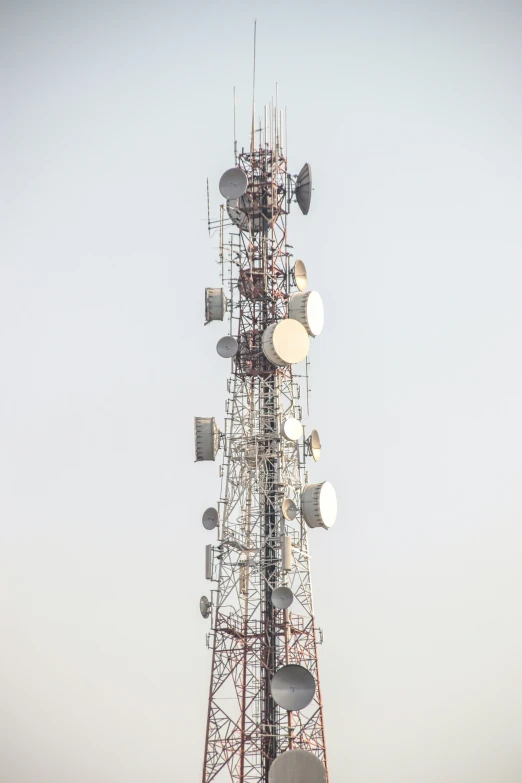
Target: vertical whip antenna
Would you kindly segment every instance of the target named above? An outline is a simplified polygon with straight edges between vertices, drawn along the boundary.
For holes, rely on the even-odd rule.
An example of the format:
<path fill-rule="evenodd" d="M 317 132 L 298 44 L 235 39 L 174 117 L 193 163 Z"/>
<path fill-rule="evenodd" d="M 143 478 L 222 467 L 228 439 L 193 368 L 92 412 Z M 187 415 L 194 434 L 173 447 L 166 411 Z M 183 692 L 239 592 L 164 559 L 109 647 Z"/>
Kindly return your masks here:
<path fill-rule="evenodd" d="M 285 156 L 287 160 L 288 158 L 288 123 L 287 112 L 287 108 L 285 105 Z"/>
<path fill-rule="evenodd" d="M 276 158 L 278 157 L 278 153 L 280 144 L 280 139 L 279 116 L 279 112 L 278 89 L 278 83 L 276 83 L 276 96 L 275 119 L 275 142 Z"/>
<path fill-rule="evenodd" d="M 236 90 L 234 85 L 233 92 L 233 128 L 234 134 L 233 132 L 234 138 L 234 157 L 235 165 L 237 165 L 237 147 L 236 124 Z"/>
<path fill-rule="evenodd" d="M 252 118 L 251 141 L 251 152 L 253 152 L 255 145 L 255 86 L 256 64 L 256 42 L 257 24 L 257 20 L 255 20 L 254 25 L 254 37 L 253 60 L 253 80 L 252 103 Z"/>
<path fill-rule="evenodd" d="M 210 208 L 209 187 L 209 180 L 207 176 L 207 211 L 208 229 L 209 237 L 211 232 L 210 221 Z"/>

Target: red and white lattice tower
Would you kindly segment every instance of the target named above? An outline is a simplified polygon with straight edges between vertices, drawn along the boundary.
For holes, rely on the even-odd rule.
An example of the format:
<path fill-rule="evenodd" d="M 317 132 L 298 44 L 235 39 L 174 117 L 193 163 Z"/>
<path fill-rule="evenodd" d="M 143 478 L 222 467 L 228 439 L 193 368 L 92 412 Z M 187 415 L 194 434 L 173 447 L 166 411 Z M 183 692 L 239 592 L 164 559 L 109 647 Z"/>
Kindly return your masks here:
<path fill-rule="evenodd" d="M 327 783 L 328 773 L 317 647 L 321 638 L 314 621 L 307 528 L 329 528 L 336 519 L 336 496 L 329 482 L 308 483 L 306 458 L 320 459 L 319 433 L 305 429 L 301 404 L 301 379 L 308 376 L 309 343 L 323 330 L 323 308 L 320 295 L 307 289 L 307 275 L 303 261 L 294 261 L 287 237 L 287 222 L 291 201 L 307 215 L 311 196 L 311 171 L 307 163 L 296 177 L 288 175 L 280 111 L 273 106 L 265 108 L 265 127 L 253 132 L 250 150 L 236 154 L 235 167 L 224 173 L 219 186 L 224 199 L 219 218 L 221 287 L 205 290 L 206 323 L 229 317 L 230 332 L 218 341 L 217 352 L 231 363 L 224 431 L 220 432 L 214 418 L 195 418 L 196 461 L 214 459 L 222 446 L 221 493 L 217 506 L 203 513 L 203 526 L 218 538 L 206 548 L 206 578 L 212 582 L 211 596 L 200 599 L 201 615 L 210 619 L 212 662 L 202 782 L 269 783 Z M 300 376 L 293 369 L 302 362 Z"/>

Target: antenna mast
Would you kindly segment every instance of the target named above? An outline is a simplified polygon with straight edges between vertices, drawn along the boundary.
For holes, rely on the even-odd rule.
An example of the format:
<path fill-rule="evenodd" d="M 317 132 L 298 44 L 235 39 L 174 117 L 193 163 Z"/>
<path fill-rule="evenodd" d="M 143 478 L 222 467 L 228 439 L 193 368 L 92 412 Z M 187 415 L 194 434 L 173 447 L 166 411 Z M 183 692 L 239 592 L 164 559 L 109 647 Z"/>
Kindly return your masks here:
<path fill-rule="evenodd" d="M 228 311 L 231 330 L 219 339 L 216 351 L 230 363 L 225 424 L 222 434 L 214 418 L 195 418 L 195 461 L 214 460 L 223 446 L 221 494 L 216 504 L 203 513 L 203 527 L 217 534 L 217 542 L 206 545 L 204 574 L 210 583 L 210 598 L 203 596 L 199 604 L 202 617 L 210 619 L 209 645 L 213 651 L 202 783 L 286 783 L 290 780 L 329 783 L 317 651 L 323 635 L 316 629 L 312 596 L 307 529 L 329 529 L 335 522 L 337 507 L 335 491 L 327 481 L 308 482 L 307 459 L 320 459 L 321 443 L 316 429 L 306 436 L 301 405 L 301 382 L 293 367 L 307 359 L 311 338 L 320 334 L 323 326 L 323 305 L 318 292 L 308 290 L 305 263 L 293 260 L 287 240 L 287 215 L 294 196 L 304 215 L 309 211 L 311 192 L 311 169 L 306 163 L 296 179 L 287 174 L 277 88 L 275 105 L 264 111 L 265 131 L 257 142 L 254 133 L 255 49 L 256 30 L 254 26 L 254 65 L 251 150 L 234 155 L 236 166 L 223 174 L 218 187 L 226 203 L 221 207 L 220 256 L 223 271 L 228 260 L 229 277 L 223 273 L 223 287 L 205 289 L 205 322 L 222 321 Z M 223 235 L 227 215 L 228 239 Z"/>

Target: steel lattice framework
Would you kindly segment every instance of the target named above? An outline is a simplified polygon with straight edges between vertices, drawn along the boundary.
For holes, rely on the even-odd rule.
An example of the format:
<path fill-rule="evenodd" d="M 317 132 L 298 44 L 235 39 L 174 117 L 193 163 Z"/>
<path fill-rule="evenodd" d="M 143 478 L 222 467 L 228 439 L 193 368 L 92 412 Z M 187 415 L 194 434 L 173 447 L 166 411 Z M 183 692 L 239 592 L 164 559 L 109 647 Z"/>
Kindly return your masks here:
<path fill-rule="evenodd" d="M 293 188 L 281 142 L 281 123 L 277 112 L 272 112 L 271 133 L 265 130 L 265 141 L 237 155 L 236 165 L 244 171 L 249 182 L 246 194 L 235 203 L 222 206 L 219 224 L 221 271 L 230 319 L 230 332 L 238 341 L 238 350 L 231 363 L 224 433 L 220 436 L 223 452 L 217 545 L 212 545 L 208 576 L 216 583 L 211 593 L 211 632 L 212 666 L 202 782 L 267 783 L 271 762 L 282 752 L 300 747 L 312 751 L 327 766 L 322 702 L 317 655 L 319 637 L 314 620 L 307 531 L 300 509 L 309 445 L 304 437 L 295 443 L 282 436 L 283 423 L 290 417 L 302 419 L 300 381 L 289 366 L 277 367 L 267 359 L 262 349 L 262 335 L 269 325 L 288 317 L 288 298 L 295 289 L 291 249 L 287 241 L 287 219 Z M 317 685 L 314 700 L 304 710 L 289 712 L 276 705 L 269 688 L 272 677 L 281 666 L 291 663 L 301 664 L 313 674 Z M 291 610 L 276 609 L 271 602 L 272 591 L 283 584 L 295 594 Z M 295 520 L 287 521 L 280 512 L 284 498 L 291 498 L 299 509 Z"/>

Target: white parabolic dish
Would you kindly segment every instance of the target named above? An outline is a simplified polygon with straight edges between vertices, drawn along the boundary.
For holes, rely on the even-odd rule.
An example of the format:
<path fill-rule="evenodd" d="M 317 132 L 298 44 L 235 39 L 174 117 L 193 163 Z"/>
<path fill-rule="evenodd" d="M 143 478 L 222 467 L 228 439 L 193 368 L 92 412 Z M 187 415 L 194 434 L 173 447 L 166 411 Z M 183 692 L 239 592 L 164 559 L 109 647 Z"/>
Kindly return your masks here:
<path fill-rule="evenodd" d="M 289 318 L 270 325 L 263 334 L 262 345 L 265 355 L 275 366 L 282 366 L 299 363 L 306 358 L 309 350 L 309 336 L 304 326 L 294 319 Z"/>
<path fill-rule="evenodd" d="M 286 419 L 283 425 L 283 435 L 285 439 L 294 442 L 298 440 L 302 437 L 303 431 L 303 426 L 300 421 L 293 417 L 289 417 L 291 418 Z"/>
<path fill-rule="evenodd" d="M 296 320 L 305 327 L 309 335 L 316 337 L 322 332 L 324 325 L 324 307 L 321 297 L 317 291 L 309 291 L 307 292 L 297 292 L 291 295 L 288 304 L 288 312 L 289 318 Z"/>
<path fill-rule="evenodd" d="M 305 263 L 301 260 L 296 260 L 294 267 L 294 277 L 295 283 L 299 291 L 305 291 L 308 283 L 307 278 L 307 273 Z"/>
<path fill-rule="evenodd" d="M 308 706 L 314 698 L 316 687 L 315 678 L 305 667 L 294 664 L 289 664 L 279 669 L 271 680 L 271 692 L 276 703 L 284 709 L 290 711 L 302 710 Z"/>
<path fill-rule="evenodd" d="M 275 758 L 269 770 L 269 783 L 326 783 L 326 770 L 320 759 L 310 751 L 299 749 L 294 749 L 283 753 Z"/>
<path fill-rule="evenodd" d="M 319 434 L 317 430 L 313 429 L 310 438 L 310 446 L 313 458 L 316 463 L 320 460 L 321 452 L 321 444 Z"/>
<path fill-rule="evenodd" d="M 295 520 L 297 513 L 297 508 L 293 500 L 286 498 L 282 504 L 282 511 L 284 518 L 290 521 Z"/>
<path fill-rule="evenodd" d="M 324 482 L 319 484 L 309 484 L 305 486 L 302 495 L 302 512 L 306 522 L 311 528 L 322 527 L 328 530 L 335 522 L 337 514 L 337 500 L 335 490 L 330 482 Z"/>

